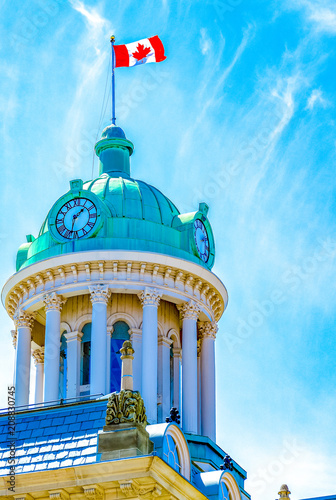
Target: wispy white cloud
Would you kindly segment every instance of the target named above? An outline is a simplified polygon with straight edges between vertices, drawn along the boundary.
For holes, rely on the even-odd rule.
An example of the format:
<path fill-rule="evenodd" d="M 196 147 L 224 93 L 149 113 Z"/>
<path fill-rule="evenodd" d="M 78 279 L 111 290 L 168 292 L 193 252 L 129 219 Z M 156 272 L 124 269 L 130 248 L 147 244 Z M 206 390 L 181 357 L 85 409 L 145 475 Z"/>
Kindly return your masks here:
<path fill-rule="evenodd" d="M 203 55 L 206 55 L 210 50 L 212 46 L 212 42 L 210 37 L 209 37 L 206 29 L 205 28 L 201 28 L 200 32 L 201 36 L 200 41 L 200 48 Z"/>
<path fill-rule="evenodd" d="M 82 1 L 78 0 L 70 0 L 70 3 L 74 10 L 75 10 L 81 14 L 86 20 L 90 26 L 95 28 L 99 28 L 103 27 L 106 23 L 106 20 L 100 16 L 96 9 L 87 7 L 85 5 Z"/>
<path fill-rule="evenodd" d="M 314 27 L 317 32 L 325 33 L 331 35 L 336 35 L 336 6 L 334 0 L 288 0 L 284 3 L 286 10 L 303 10 L 307 21 Z"/>
<path fill-rule="evenodd" d="M 330 105 L 329 101 L 325 98 L 323 96 L 323 92 L 319 89 L 314 89 L 309 97 L 307 101 L 306 109 L 311 110 L 318 106 L 325 108 L 329 106 Z"/>

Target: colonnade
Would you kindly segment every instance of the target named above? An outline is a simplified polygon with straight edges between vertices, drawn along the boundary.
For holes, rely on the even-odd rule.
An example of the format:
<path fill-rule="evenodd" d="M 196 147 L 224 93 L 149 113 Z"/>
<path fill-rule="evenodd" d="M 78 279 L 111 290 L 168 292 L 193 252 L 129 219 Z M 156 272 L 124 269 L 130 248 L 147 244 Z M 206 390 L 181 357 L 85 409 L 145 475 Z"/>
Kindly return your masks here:
<path fill-rule="evenodd" d="M 178 306 L 182 322 L 182 425 L 185 432 L 194 434 L 201 433 L 215 441 L 216 413 L 215 402 L 215 341 L 217 326 L 215 322 L 201 322 L 198 329 L 201 339 L 200 357 L 198 358 L 197 322 L 200 312 L 198 304 L 191 300 Z M 139 390 L 144 400 L 148 422 L 152 424 L 165 419 L 164 409 L 170 406 L 170 351 L 172 340 L 165 337 L 158 338 L 158 309 L 162 294 L 160 290 L 147 286 L 144 291 L 138 294 L 143 310 L 142 330 L 130 329 L 130 335 L 135 353 L 133 369 L 134 377 L 134 390 Z M 65 300 L 54 291 L 43 296 L 46 314 L 45 347 L 34 351 L 33 355 L 36 367 L 36 403 L 58 400 L 61 318 L 61 310 Z M 107 330 L 107 305 L 111 293 L 107 285 L 97 285 L 89 287 L 92 306 L 91 354 L 90 359 L 90 395 L 105 394 L 109 392 L 109 370 L 107 369 L 110 340 Z M 17 406 L 28 405 L 31 351 L 31 334 L 34 316 L 19 310 L 14 318 L 17 331 L 15 380 Z M 67 343 L 67 398 L 75 398 L 79 396 L 80 382 L 80 352 L 82 332 L 70 332 L 65 335 Z M 180 407 L 179 394 L 180 349 L 173 349 L 174 379 L 174 395 L 173 406 Z M 158 392 L 162 397 L 158 412 Z"/>

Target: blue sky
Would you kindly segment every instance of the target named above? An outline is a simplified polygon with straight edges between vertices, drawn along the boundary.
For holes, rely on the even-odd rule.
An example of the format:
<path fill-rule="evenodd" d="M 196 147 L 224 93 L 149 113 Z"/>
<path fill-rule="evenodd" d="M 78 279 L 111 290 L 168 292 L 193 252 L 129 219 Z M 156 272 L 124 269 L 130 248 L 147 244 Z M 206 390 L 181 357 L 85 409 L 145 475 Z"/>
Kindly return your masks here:
<path fill-rule="evenodd" d="M 89 179 L 98 174 L 92 151 L 97 137 L 110 118 L 109 106 L 101 113 L 110 55 L 109 35 L 115 34 L 118 43 L 127 43 L 158 34 L 165 45 L 167 60 L 160 64 L 117 69 L 117 121 L 137 148 L 132 159 L 132 175 L 157 186 L 184 212 L 197 209 L 199 201 L 207 201 L 216 241 L 216 262 L 214 270 L 228 288 L 229 306 L 222 319 L 217 341 L 218 444 L 248 471 L 247 488 L 254 499 L 275 498 L 281 483 L 288 482 L 293 499 L 336 493 L 336 415 L 335 257 L 336 249 L 335 216 L 335 152 L 336 2 L 329 0 L 262 0 L 126 1 L 33 0 L 5 2 L 0 0 L 0 62 L 1 260 L 0 279 L 2 284 L 14 271 L 15 253 L 27 234 L 36 235 L 52 203 L 68 189 L 70 178 Z M 13 355 L 10 333 L 13 324 L 1 310 L 1 367 L 0 407 L 6 406 L 6 385 L 12 379 Z"/>

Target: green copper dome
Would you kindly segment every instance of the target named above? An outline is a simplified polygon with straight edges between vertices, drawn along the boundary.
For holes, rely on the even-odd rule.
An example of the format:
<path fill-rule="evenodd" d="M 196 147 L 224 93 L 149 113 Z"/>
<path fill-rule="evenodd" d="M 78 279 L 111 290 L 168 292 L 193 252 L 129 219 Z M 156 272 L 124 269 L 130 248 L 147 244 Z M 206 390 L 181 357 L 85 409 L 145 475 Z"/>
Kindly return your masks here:
<path fill-rule="evenodd" d="M 130 178 L 130 160 L 134 147 L 120 127 L 112 125 L 105 129 L 95 147 L 96 154 L 99 158 L 99 178 L 84 183 L 78 179 L 70 182 L 70 190 L 54 204 L 47 216 L 36 239 L 32 236 L 27 237 L 27 242 L 20 247 L 17 257 L 17 270 L 39 261 L 52 257 L 73 252 L 105 250 L 129 250 L 151 252 L 173 256 L 196 262 L 210 269 L 214 260 L 214 246 L 211 227 L 206 217 L 208 207 L 204 204 L 200 204 L 199 210 L 188 214 L 181 214 L 173 203 L 156 188 L 142 181 Z M 197 247 L 197 242 L 195 222 L 198 218 L 204 226 L 203 234 L 208 237 L 209 250 L 205 258 Z"/>

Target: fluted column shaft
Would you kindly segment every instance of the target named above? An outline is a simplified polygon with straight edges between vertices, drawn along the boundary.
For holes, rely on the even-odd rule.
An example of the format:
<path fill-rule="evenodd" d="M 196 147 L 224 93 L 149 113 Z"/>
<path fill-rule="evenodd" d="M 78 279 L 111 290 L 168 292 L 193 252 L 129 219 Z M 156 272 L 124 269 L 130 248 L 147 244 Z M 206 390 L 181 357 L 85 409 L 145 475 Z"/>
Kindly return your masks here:
<path fill-rule="evenodd" d="M 45 340 L 44 371 L 44 402 L 59 400 L 60 348 L 60 334 L 61 312 L 62 306 L 65 302 L 62 297 L 53 292 L 45 295 L 44 300 L 46 315 Z"/>
<path fill-rule="evenodd" d="M 142 330 L 133 328 L 129 330 L 130 338 L 134 350 L 133 371 L 133 381 L 134 391 L 139 391 L 142 395 Z"/>
<path fill-rule="evenodd" d="M 200 324 L 200 332 L 202 336 L 201 357 L 201 429 L 202 435 L 207 436 L 216 443 L 216 400 L 215 361 L 215 339 L 218 328 L 216 322 L 204 322 Z"/>
<path fill-rule="evenodd" d="M 80 394 L 80 357 L 81 341 L 83 334 L 82 332 L 75 331 L 65 334 L 67 345 L 67 398 L 77 398 Z"/>
<path fill-rule="evenodd" d="M 142 395 L 146 409 L 147 419 L 150 424 L 157 423 L 157 394 L 158 382 L 157 377 L 158 373 L 157 369 L 158 351 L 158 307 L 162 293 L 157 289 L 145 287 L 145 290 L 138 295 L 143 307 L 142 342 Z"/>
<path fill-rule="evenodd" d="M 197 346 L 197 320 L 199 313 L 199 307 L 194 301 L 190 301 L 179 307 L 182 320 L 182 425 L 185 432 L 197 434 Z"/>
<path fill-rule="evenodd" d="M 34 350 L 32 354 L 34 361 L 36 369 L 35 380 L 35 404 L 43 403 L 43 388 L 44 366 L 44 346 L 39 349 Z"/>
<path fill-rule="evenodd" d="M 160 397 L 160 404 L 158 408 L 158 422 L 164 422 L 166 417 L 169 416 L 170 408 L 171 408 L 170 401 L 170 347 L 172 343 L 171 339 L 164 337 L 160 337 L 158 341 L 158 394 Z"/>
<path fill-rule="evenodd" d="M 90 373 L 90 394 L 106 394 L 106 373 L 107 357 L 106 353 L 107 341 L 107 305 L 110 295 L 110 291 L 107 285 L 96 285 L 89 288 L 91 296 L 92 308 L 92 319 L 91 342 Z"/>
<path fill-rule="evenodd" d="M 20 310 L 18 310 L 14 317 L 14 320 L 17 331 L 16 359 L 15 382 L 15 402 L 16 406 L 29 405 L 30 366 L 31 354 L 31 332 L 33 324 L 33 317 L 30 315 Z"/>
<path fill-rule="evenodd" d="M 180 372 L 181 356 L 181 352 L 182 352 L 181 348 L 173 348 L 173 371 L 174 375 L 173 396 L 173 405 L 171 405 L 179 410 L 180 410 Z"/>

